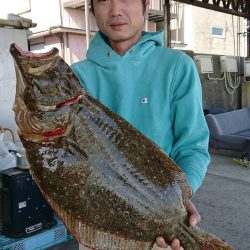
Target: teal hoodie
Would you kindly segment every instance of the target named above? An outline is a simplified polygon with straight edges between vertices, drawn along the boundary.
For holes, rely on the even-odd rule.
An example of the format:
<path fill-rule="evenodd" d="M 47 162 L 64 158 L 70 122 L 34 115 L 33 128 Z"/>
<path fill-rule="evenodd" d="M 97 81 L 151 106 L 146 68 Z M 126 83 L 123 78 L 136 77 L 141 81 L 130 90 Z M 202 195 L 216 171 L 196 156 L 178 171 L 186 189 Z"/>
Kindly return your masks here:
<path fill-rule="evenodd" d="M 93 39 L 87 52 L 87 59 L 79 62 L 72 65 L 72 68 L 90 95 L 98 99 L 110 109 L 124 118 L 145 135 L 161 147 L 181 168 L 185 174 L 194 193 L 200 185 L 206 172 L 209 161 L 208 144 L 209 135 L 202 108 L 201 89 L 200 79 L 192 59 L 184 53 L 179 51 L 167 48 L 163 48 L 163 32 L 143 32 L 141 39 L 122 56 L 118 54 L 111 48 L 102 34 L 98 32 Z"/>

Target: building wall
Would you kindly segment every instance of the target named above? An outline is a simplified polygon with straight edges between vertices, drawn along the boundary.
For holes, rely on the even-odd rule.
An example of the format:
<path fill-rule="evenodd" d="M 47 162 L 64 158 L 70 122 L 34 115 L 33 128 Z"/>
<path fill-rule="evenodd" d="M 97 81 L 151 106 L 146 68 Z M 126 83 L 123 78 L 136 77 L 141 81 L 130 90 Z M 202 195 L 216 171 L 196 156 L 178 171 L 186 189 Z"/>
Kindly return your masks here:
<path fill-rule="evenodd" d="M 13 59 L 9 51 L 10 45 L 15 42 L 20 47 L 26 50 L 28 49 L 27 36 L 27 30 L 8 28 L 0 27 L 0 126 L 11 129 L 14 132 L 16 141 L 19 141 L 19 138 L 16 133 L 17 129 L 13 110 L 12 110 L 14 102 L 16 90 L 16 76 L 15 72 Z"/>
<path fill-rule="evenodd" d="M 66 53 L 65 57 L 66 62 L 68 62 L 68 64 L 73 64 L 71 63 L 77 62 L 86 58 L 86 53 L 87 49 L 86 44 L 86 36 L 82 35 L 74 34 L 69 34 L 71 33 L 67 34 L 67 40 L 68 44 Z"/>
<path fill-rule="evenodd" d="M 84 11 L 82 10 L 66 8 L 63 8 L 63 5 L 62 8 L 62 26 L 67 27 L 81 29 L 85 29 L 85 24 Z"/>
<path fill-rule="evenodd" d="M 21 15 L 24 17 L 30 18 L 35 23 L 38 25 L 34 28 L 30 29 L 33 33 L 44 31 L 49 29 L 49 27 L 58 26 L 62 24 L 61 21 L 61 14 L 59 0 L 50 0 L 49 2 L 33 0 L 30 0 L 30 10 L 23 14 Z"/>
<path fill-rule="evenodd" d="M 62 37 L 59 33 L 58 37 L 57 35 L 51 36 L 46 36 L 30 40 L 30 50 L 35 53 L 41 53 L 46 52 L 50 50 L 54 47 L 56 47 L 59 51 L 60 56 L 62 56 L 63 57 L 61 45 L 61 37 Z"/>
<path fill-rule="evenodd" d="M 237 19 L 239 18 L 231 15 L 213 11 L 197 7 L 193 7 L 192 26 L 192 32 L 193 50 L 197 53 L 219 54 L 226 55 L 237 55 Z M 212 27 L 219 27 L 225 29 L 225 38 L 219 38 L 211 36 Z M 242 31 L 243 22 L 243 18 L 240 18 L 241 28 L 238 32 Z"/>
<path fill-rule="evenodd" d="M 30 0 L 3 0 L 0 2 L 1 4 L 0 13 L 0 17 L 4 18 L 2 19 L 7 19 L 7 14 L 12 13 L 24 13 L 29 11 L 31 6 Z"/>
<path fill-rule="evenodd" d="M 238 19 L 238 17 L 202 8 L 175 2 L 178 8 L 173 8 L 172 11 L 178 11 L 178 23 L 176 18 L 172 19 L 171 24 L 172 47 L 178 49 L 192 50 L 196 53 L 216 54 L 225 55 L 237 55 L 238 48 L 240 52 L 238 55 L 243 56 L 246 50 L 244 47 L 244 38 L 242 35 L 238 36 L 236 34 L 244 31 L 244 19 L 242 18 Z M 225 37 L 223 38 L 213 37 L 211 33 L 213 27 L 225 28 Z M 236 37 L 240 38 L 239 45 L 237 48 L 238 42 Z M 238 25 L 239 21 L 239 29 L 237 29 Z"/>
<path fill-rule="evenodd" d="M 86 58 L 86 53 L 87 49 L 86 44 L 86 37 L 85 35 L 63 32 L 65 33 L 59 33 L 52 36 L 50 35 L 30 40 L 30 50 L 35 53 L 41 53 L 46 52 L 50 50 L 54 47 L 56 47 L 59 51 L 59 55 L 70 65 L 73 63 Z"/>
<path fill-rule="evenodd" d="M 65 8 L 63 7 L 63 3 L 69 1 L 67 0 L 60 0 L 61 2 L 62 23 L 63 27 L 67 27 L 81 29 L 85 30 L 85 13 L 83 9 L 79 9 Z M 89 12 L 90 16 L 90 23 L 89 21 L 90 27 L 90 31 L 97 31 L 98 29 L 96 24 L 95 19 L 91 11 Z"/>

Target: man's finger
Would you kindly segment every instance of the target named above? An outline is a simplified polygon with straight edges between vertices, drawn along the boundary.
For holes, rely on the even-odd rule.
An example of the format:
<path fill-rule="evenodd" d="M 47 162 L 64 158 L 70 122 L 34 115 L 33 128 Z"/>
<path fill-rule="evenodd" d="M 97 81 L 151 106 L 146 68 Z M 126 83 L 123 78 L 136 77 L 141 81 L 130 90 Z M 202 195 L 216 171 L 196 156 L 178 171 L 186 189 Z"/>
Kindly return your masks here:
<path fill-rule="evenodd" d="M 167 248 L 168 246 L 168 245 L 163 237 L 159 236 L 156 238 L 156 242 L 158 246 L 158 247 L 163 248 Z"/>
<path fill-rule="evenodd" d="M 187 209 L 189 216 L 189 222 L 190 226 L 194 227 L 195 226 L 201 221 L 201 217 L 199 213 L 192 202 L 190 201 L 188 201 L 187 205 Z"/>
<path fill-rule="evenodd" d="M 174 250 L 179 250 L 180 248 L 180 241 L 178 239 L 174 239 L 171 244 L 171 248 Z"/>

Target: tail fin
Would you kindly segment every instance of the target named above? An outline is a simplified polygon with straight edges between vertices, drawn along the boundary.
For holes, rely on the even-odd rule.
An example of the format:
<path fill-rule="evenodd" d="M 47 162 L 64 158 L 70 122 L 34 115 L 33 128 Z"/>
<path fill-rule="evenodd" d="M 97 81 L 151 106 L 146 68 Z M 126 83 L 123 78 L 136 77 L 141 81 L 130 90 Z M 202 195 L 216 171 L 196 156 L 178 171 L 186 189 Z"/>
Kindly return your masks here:
<path fill-rule="evenodd" d="M 181 233 L 179 237 L 182 247 L 186 250 L 233 250 L 233 248 L 225 242 L 217 237 L 211 234 L 210 234 L 199 228 L 192 228 L 185 225 L 181 225 Z"/>
<path fill-rule="evenodd" d="M 199 231 L 199 235 L 201 240 L 198 242 L 200 242 L 201 250 L 233 250 L 233 248 L 225 242 L 213 235 L 200 230 Z"/>

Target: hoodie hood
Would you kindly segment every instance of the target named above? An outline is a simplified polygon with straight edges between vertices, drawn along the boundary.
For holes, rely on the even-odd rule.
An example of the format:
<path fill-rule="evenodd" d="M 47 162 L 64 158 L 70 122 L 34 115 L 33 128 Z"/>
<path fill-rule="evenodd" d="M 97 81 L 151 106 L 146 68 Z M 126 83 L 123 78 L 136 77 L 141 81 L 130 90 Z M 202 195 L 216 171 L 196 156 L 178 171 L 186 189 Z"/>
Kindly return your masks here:
<path fill-rule="evenodd" d="M 114 61 L 119 61 L 125 58 L 129 60 L 144 60 L 151 52 L 155 47 L 163 47 L 164 42 L 163 38 L 164 38 L 164 31 L 154 32 L 142 32 L 142 35 L 139 41 L 134 45 L 122 56 L 117 53 L 112 49 L 108 43 L 107 37 L 99 31 L 98 31 L 92 41 L 87 53 L 87 59 L 96 63 L 103 66 L 107 63 Z"/>

